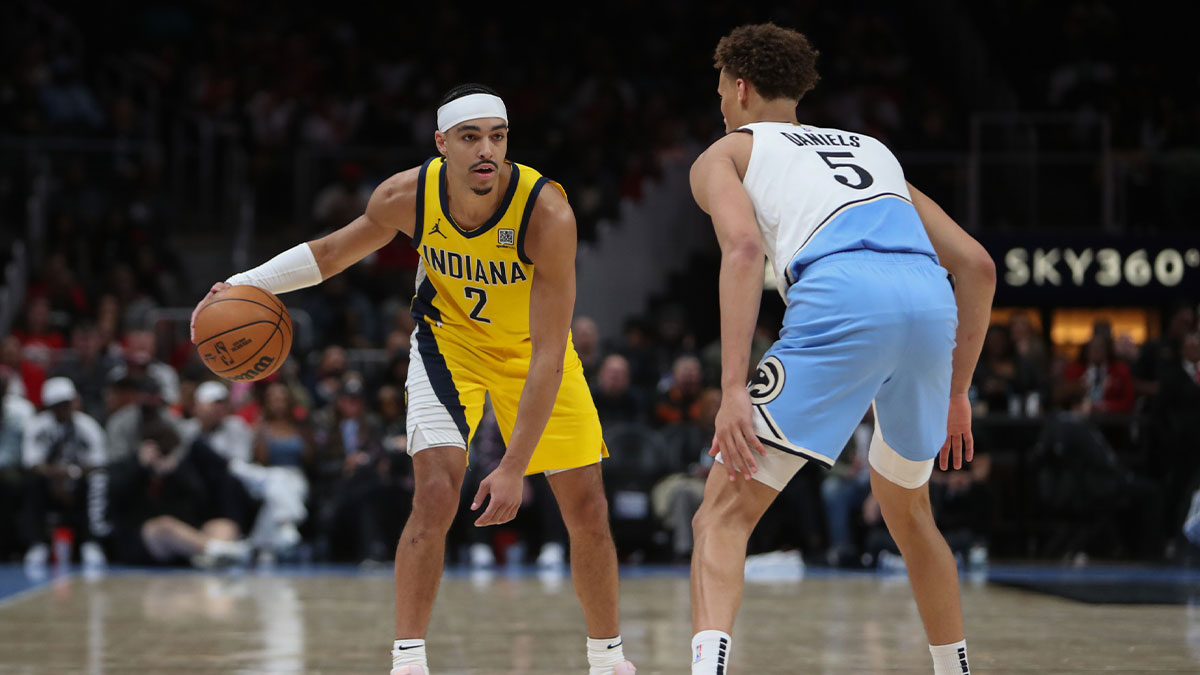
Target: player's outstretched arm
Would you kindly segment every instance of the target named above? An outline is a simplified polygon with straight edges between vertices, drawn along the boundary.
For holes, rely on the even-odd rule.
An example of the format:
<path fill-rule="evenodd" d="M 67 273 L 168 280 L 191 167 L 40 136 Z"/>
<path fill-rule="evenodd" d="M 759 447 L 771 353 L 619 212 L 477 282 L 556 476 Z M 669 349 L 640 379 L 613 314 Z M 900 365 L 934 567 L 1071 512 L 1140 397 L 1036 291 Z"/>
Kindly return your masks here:
<path fill-rule="evenodd" d="M 737 170 L 739 158 L 744 166 L 750 154 L 753 139 L 747 134 L 733 133 L 719 140 L 701 155 L 692 166 L 690 177 L 693 194 L 699 207 L 711 216 L 722 254 L 719 282 L 719 296 L 721 316 L 722 398 L 711 455 L 720 452 L 730 471 L 731 481 L 739 473 L 749 480 L 757 468 L 754 451 L 765 456 L 765 450 L 754 432 L 751 401 L 746 390 L 745 375 L 748 369 L 752 340 L 761 300 L 764 250 L 752 203 Z"/>
<path fill-rule="evenodd" d="M 473 510 L 482 506 L 484 497 L 490 494 L 491 500 L 486 511 L 475 523 L 480 526 L 504 523 L 515 517 L 522 496 L 524 475 L 536 446 L 550 418 L 562 380 L 565 355 L 576 294 L 575 263 L 577 240 L 575 216 L 565 197 L 556 189 L 542 189 L 530 219 L 526 251 L 535 268 L 530 292 L 529 323 L 532 353 L 527 377 L 519 400 L 514 428 L 503 459 L 497 469 L 482 482 L 472 505 Z"/>
<path fill-rule="evenodd" d="M 322 238 L 298 245 L 279 254 L 255 268 L 235 274 L 225 281 L 215 283 L 197 305 L 191 317 L 191 332 L 194 340 L 195 318 L 201 308 L 217 294 L 234 285 L 251 285 L 279 294 L 313 286 L 342 271 L 388 243 L 398 230 L 412 235 L 415 224 L 415 204 L 418 167 L 390 177 L 376 188 L 370 199 L 365 213 L 338 230 Z"/>
<path fill-rule="evenodd" d="M 958 311 L 958 324 L 954 354 L 948 437 L 941 454 L 940 462 L 942 469 L 947 469 L 949 456 L 952 450 L 955 468 L 961 468 L 961 459 L 971 460 L 973 455 L 973 439 L 971 433 L 968 391 L 990 320 L 992 301 L 996 284 L 995 265 L 987 251 L 931 199 L 909 183 L 909 188 L 914 204 L 942 265 L 956 278 L 955 298 Z"/>

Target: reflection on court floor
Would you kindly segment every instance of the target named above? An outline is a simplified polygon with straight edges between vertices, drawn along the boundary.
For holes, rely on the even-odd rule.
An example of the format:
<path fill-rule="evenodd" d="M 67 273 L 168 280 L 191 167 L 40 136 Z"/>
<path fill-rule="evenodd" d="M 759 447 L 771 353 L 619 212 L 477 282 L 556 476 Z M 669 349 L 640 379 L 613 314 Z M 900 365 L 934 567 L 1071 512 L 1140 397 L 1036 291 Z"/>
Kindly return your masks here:
<path fill-rule="evenodd" d="M 272 572 L 208 573 L 116 569 L 100 575 L 59 574 L 32 580 L 20 567 L 0 567 L 0 673 L 373 673 L 387 673 L 392 632 L 392 584 L 390 571 L 363 572 L 346 568 L 279 569 Z M 749 583 L 734 639 L 732 673 L 894 674 L 931 672 L 926 643 L 905 576 L 833 573 L 810 569 L 801 579 Z M 977 577 L 964 583 L 963 596 L 974 670 L 981 673 L 1106 672 L 1196 673 L 1200 661 L 1200 605 L 1094 604 L 997 585 Z M 474 573 L 450 572 L 443 582 L 428 641 L 433 672 L 439 675 L 557 675 L 587 672 L 582 621 L 568 576 L 525 570 Z M 687 673 L 691 632 L 686 568 L 631 568 L 623 571 L 622 628 L 628 651 L 642 675 Z M 1060 586 L 1076 579 L 1093 587 L 1126 583 L 1173 585 L 1194 596 L 1200 574 L 1177 571 L 1118 569 L 1078 571 L 1030 568 L 994 568 L 992 574 L 1009 580 L 1042 578 Z"/>

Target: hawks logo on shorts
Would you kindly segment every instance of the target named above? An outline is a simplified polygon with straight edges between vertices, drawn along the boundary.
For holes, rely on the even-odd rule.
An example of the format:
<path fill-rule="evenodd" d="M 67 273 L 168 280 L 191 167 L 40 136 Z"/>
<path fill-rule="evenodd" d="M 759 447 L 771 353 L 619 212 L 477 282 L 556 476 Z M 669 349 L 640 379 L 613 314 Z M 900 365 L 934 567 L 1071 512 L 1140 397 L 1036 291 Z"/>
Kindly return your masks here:
<path fill-rule="evenodd" d="M 783 390 L 785 382 L 785 370 L 779 359 L 774 356 L 768 356 L 761 363 L 748 386 L 748 390 L 754 404 L 766 404 L 776 399 Z"/>

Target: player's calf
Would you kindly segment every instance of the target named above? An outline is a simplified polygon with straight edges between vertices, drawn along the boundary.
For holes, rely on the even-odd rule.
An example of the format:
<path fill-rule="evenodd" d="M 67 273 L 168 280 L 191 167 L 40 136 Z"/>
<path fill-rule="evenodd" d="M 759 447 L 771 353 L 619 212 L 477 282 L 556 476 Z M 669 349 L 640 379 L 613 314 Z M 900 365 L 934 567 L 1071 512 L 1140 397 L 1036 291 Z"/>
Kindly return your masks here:
<path fill-rule="evenodd" d="M 970 675 L 963 629 L 956 565 L 951 552 L 934 521 L 926 485 L 913 489 L 904 488 L 891 482 L 872 468 L 871 484 L 873 493 L 879 501 L 884 519 L 905 560 L 911 584 L 929 641 L 935 675 Z"/>

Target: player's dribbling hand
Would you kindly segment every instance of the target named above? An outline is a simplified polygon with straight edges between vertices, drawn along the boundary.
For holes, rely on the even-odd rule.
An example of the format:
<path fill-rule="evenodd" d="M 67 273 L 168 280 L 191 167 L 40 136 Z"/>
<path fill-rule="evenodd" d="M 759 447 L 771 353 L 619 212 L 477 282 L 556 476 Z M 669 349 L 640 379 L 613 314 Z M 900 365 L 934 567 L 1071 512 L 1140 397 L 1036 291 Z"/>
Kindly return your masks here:
<path fill-rule="evenodd" d="M 755 433 L 752 414 L 753 410 L 749 394 L 745 389 L 738 388 L 723 393 L 721 405 L 716 417 L 714 439 L 709 454 L 715 457 L 719 453 L 729 469 L 728 473 L 731 481 L 736 479 L 739 473 L 748 481 L 758 469 L 754 455 L 754 451 L 766 457 L 766 451 Z"/>
<path fill-rule="evenodd" d="M 951 395 L 947 426 L 947 438 L 940 451 L 939 462 L 941 470 L 947 470 L 951 453 L 953 454 L 953 469 L 961 469 L 964 459 L 968 462 L 972 461 L 974 446 L 971 424 L 972 410 L 968 394 Z"/>
<path fill-rule="evenodd" d="M 218 282 L 213 285 L 208 293 L 202 298 L 193 311 L 190 321 L 190 339 L 195 343 L 195 324 L 196 318 L 200 310 L 218 294 L 232 287 L 230 284 L 223 282 Z"/>
<path fill-rule="evenodd" d="M 483 480 L 471 505 L 473 511 L 482 507 L 484 501 L 490 494 L 490 499 L 487 509 L 475 522 L 476 526 L 481 527 L 506 523 L 514 518 L 520 505 L 524 487 L 524 477 L 522 472 L 512 470 L 501 464 Z"/>

